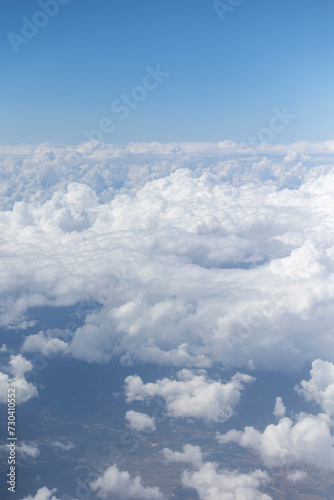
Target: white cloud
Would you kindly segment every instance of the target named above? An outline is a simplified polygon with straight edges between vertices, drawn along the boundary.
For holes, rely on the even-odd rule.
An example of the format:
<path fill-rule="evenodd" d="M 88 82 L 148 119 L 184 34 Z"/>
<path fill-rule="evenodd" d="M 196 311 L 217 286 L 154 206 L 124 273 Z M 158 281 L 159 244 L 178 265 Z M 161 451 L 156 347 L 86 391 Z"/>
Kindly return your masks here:
<path fill-rule="evenodd" d="M 188 463 L 192 464 L 196 468 L 201 468 L 203 461 L 203 457 L 201 449 L 199 446 L 194 446 L 189 444 L 183 445 L 183 452 L 172 451 L 172 450 L 168 448 L 163 448 L 162 453 L 167 463 Z"/>
<path fill-rule="evenodd" d="M 53 494 L 58 490 L 56 489 L 49 490 L 46 486 L 42 488 L 38 489 L 36 494 L 35 496 L 29 495 L 28 496 L 23 498 L 22 500 L 60 500 Z"/>
<path fill-rule="evenodd" d="M 279 419 L 285 416 L 286 412 L 286 408 L 285 405 L 284 405 L 281 397 L 277 397 L 276 400 L 276 402 L 273 413 L 275 417 Z"/>
<path fill-rule="evenodd" d="M 137 400 L 143 400 L 159 396 L 165 399 L 168 413 L 171 416 L 176 418 L 183 417 L 203 418 L 208 421 L 221 422 L 226 420 L 233 415 L 235 406 L 239 403 L 241 392 L 244 388 L 245 384 L 253 382 L 255 379 L 251 376 L 239 373 L 233 376 L 229 382 L 223 383 L 211 380 L 204 374 L 197 375 L 187 369 L 183 369 L 178 374 L 178 380 L 172 380 L 167 378 L 151 383 L 144 384 L 139 376 L 128 376 L 125 380 L 125 386 L 127 402 L 131 402 Z"/>
<path fill-rule="evenodd" d="M 276 425 L 269 425 L 261 432 L 252 427 L 245 427 L 244 431 L 231 430 L 224 434 L 217 433 L 217 439 L 222 444 L 235 442 L 244 447 L 255 450 L 259 455 L 264 465 L 268 467 L 277 467 L 290 465 L 307 464 L 316 467 L 328 468 L 334 471 L 334 438 L 331 434 L 331 428 L 332 424 L 329 418 L 326 414 L 313 415 L 302 413 L 297 415 L 295 421 L 285 417 L 281 418 Z"/>
<path fill-rule="evenodd" d="M 72 342 L 49 338 L 48 334 L 37 332 L 25 340 L 24 352 L 37 350 L 48 356 L 67 354 L 91 362 L 107 362 L 115 355 L 125 363 L 136 361 L 186 367 L 208 367 L 216 363 L 231 367 L 251 366 L 266 369 L 297 370 L 315 357 L 333 359 L 334 345 L 331 334 L 334 314 L 334 238 L 333 234 L 334 206 L 333 141 L 315 144 L 303 142 L 285 146 L 267 146 L 255 153 L 247 146 L 225 141 L 220 143 L 97 145 L 90 149 L 80 146 L 78 162 L 66 160 L 71 147 L 50 144 L 1 148 L 0 193 L 3 209 L 0 213 L 1 248 L 0 323 L 6 327 L 25 328 L 32 323 L 26 314 L 29 307 L 72 305 L 90 299 L 100 301 L 102 308 L 87 315 L 83 325 L 77 328 Z M 112 283 L 118 280 L 120 285 L 116 290 Z"/>
<path fill-rule="evenodd" d="M 132 430 L 143 431 L 155 431 L 156 429 L 155 422 L 154 418 L 149 416 L 149 415 L 138 412 L 132 410 L 126 411 L 125 417 L 129 424 L 129 426 Z"/>
<path fill-rule="evenodd" d="M 101 307 L 86 312 L 82 326 L 77 325 L 72 340 L 52 331 L 35 331 L 23 341 L 22 353 L 39 351 L 44 357 L 66 355 L 91 362 L 107 362 L 113 357 L 120 358 L 122 363 L 149 362 L 185 368 L 179 378 L 145 384 L 138 378 L 130 378 L 135 396 L 145 399 L 157 394 L 164 396 L 169 415 L 222 421 L 232 415 L 246 381 L 231 380 L 228 384 L 210 380 L 196 369 L 216 365 L 238 369 L 297 370 L 315 358 L 310 380 L 301 382 L 299 391 L 309 400 L 318 404 L 327 415 L 300 415 L 286 419 L 282 400 L 277 398 L 274 413 L 279 422 L 260 431 L 250 428 L 228 436 L 257 451 L 266 464 L 332 464 L 333 365 L 319 359 L 334 359 L 333 325 L 334 313 L 334 168 L 334 140 L 316 144 L 302 142 L 291 145 L 264 146 L 255 152 L 248 146 L 225 141 L 220 143 L 97 145 L 91 148 L 78 147 L 77 161 L 69 161 L 70 147 L 50 144 L 0 148 L 0 169 L 1 295 L 0 326 L 25 329 L 35 324 L 27 312 L 30 307 L 71 306 L 91 300 L 101 303 Z M 31 368 L 28 360 L 19 355 L 0 373 L 0 401 L 6 401 L 8 383 L 15 384 L 22 402 L 37 395 L 37 388 L 24 377 Z M 212 466 L 206 466 L 215 484 L 220 484 L 216 476 L 225 475 Z M 193 479 L 202 488 L 201 477 Z"/>
<path fill-rule="evenodd" d="M 334 436 L 332 432 L 334 426 L 332 397 L 334 384 L 334 364 L 318 359 L 313 362 L 309 381 L 303 380 L 296 390 L 308 400 L 319 404 L 324 412 L 315 415 L 302 412 L 291 418 L 286 417 L 286 410 L 281 397 L 277 397 L 274 410 L 274 414 L 278 420 L 277 424 L 269 424 L 262 432 L 250 426 L 246 427 L 241 431 L 234 429 L 224 434 L 216 433 L 217 440 L 223 445 L 234 442 L 245 448 L 252 449 L 258 453 L 264 465 L 268 467 L 282 467 L 290 465 L 308 465 L 314 467 L 334 470 Z"/>
<path fill-rule="evenodd" d="M 269 481 L 269 477 L 266 472 L 259 470 L 246 474 L 242 474 L 237 471 L 222 470 L 220 473 L 217 469 L 217 464 L 207 462 L 198 471 L 184 471 L 182 478 L 182 483 L 184 487 L 196 489 L 201 500 L 240 500 L 244 499 L 251 500 L 272 500 L 272 497 L 260 491 L 261 487 L 266 485 Z"/>
<path fill-rule="evenodd" d="M 19 379 L 23 378 L 25 373 L 30 371 L 34 368 L 33 367 L 30 361 L 26 359 L 20 354 L 19 354 L 15 356 L 12 355 L 10 358 L 9 367 L 10 374 L 11 373 L 15 379 Z"/>
<path fill-rule="evenodd" d="M 242 474 L 235 470 L 218 470 L 218 465 L 214 462 L 203 462 L 203 455 L 199 446 L 192 446 L 188 444 L 183 447 L 184 452 L 174 452 L 166 447 L 162 451 L 168 463 L 189 463 L 196 469 L 191 471 L 185 470 L 182 475 L 182 485 L 188 488 L 192 488 L 196 490 L 201 500 L 240 500 L 244 499 L 251 500 L 271 500 L 271 497 L 261 492 L 259 488 L 268 484 L 269 480 L 269 475 L 265 472 L 260 470 L 256 470 L 247 474 Z"/>
<path fill-rule="evenodd" d="M 298 470 L 294 472 L 289 474 L 288 473 L 287 479 L 290 481 L 294 483 L 301 482 L 306 480 L 308 476 L 307 476 L 306 472 Z"/>
<path fill-rule="evenodd" d="M 86 144 L 76 147 L 47 143 L 36 146 L 23 145 L 15 146 L 1 146 L 1 185 L 0 195 L 6 208 L 10 207 L 15 201 L 22 200 L 26 202 L 48 200 L 53 192 L 63 190 L 68 183 L 75 181 L 91 186 L 104 200 L 109 199 L 114 195 L 116 185 L 123 185 L 132 187 L 169 174 L 177 169 L 191 166 L 196 172 L 210 167 L 222 177 L 237 184 L 251 179 L 255 183 L 278 183 L 285 187 L 293 187 L 305 178 L 318 175 L 316 171 L 323 173 L 330 169 L 333 156 L 333 141 L 318 143 L 301 142 L 289 145 L 266 146 L 254 153 L 254 149 L 246 144 L 237 144 L 230 141 L 224 141 L 217 143 L 172 143 L 168 144 L 150 143 L 134 143 L 124 146 L 108 144 Z M 73 160 L 76 153 L 77 161 Z M 14 191 L 11 186 L 17 186 Z"/>
<path fill-rule="evenodd" d="M 311 378 L 307 381 L 303 380 L 300 384 L 300 387 L 296 386 L 296 390 L 306 398 L 306 400 L 319 404 L 323 411 L 327 413 L 329 416 L 334 417 L 334 364 L 330 362 L 318 359 L 312 362 L 312 368 L 310 372 Z"/>
<path fill-rule="evenodd" d="M 42 330 L 36 334 L 31 335 L 26 338 L 22 346 L 22 352 L 40 352 L 43 356 L 48 357 L 67 353 L 69 349 L 68 344 L 62 340 L 57 338 L 50 335 L 46 335 Z"/>
<path fill-rule="evenodd" d="M 113 465 L 106 470 L 103 475 L 91 484 L 92 490 L 97 492 L 97 496 L 100 498 L 104 498 L 109 499 L 111 495 L 116 497 L 120 500 L 165 500 L 165 496 L 160 491 L 158 487 L 147 487 L 143 486 L 141 476 L 131 477 L 127 471 L 119 471 L 116 465 Z"/>
<path fill-rule="evenodd" d="M 15 397 L 16 403 L 22 403 L 38 395 L 35 385 L 27 381 L 24 377 L 25 373 L 31 371 L 33 367 L 30 361 L 29 361 L 20 354 L 16 355 L 11 355 L 7 370 L 12 376 L 4 372 L 0 372 L 0 403 L 7 403 L 8 395 L 8 388 L 15 388 Z"/>

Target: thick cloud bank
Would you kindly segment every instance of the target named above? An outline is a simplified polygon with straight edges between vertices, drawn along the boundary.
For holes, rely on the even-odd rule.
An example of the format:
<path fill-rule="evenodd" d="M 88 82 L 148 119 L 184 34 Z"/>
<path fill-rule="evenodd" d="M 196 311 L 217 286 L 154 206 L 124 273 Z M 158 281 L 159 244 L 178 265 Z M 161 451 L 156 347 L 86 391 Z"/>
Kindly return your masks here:
<path fill-rule="evenodd" d="M 133 144 L 122 147 L 99 145 L 88 148 L 82 146 L 73 153 L 69 147 L 49 144 L 0 148 L 3 210 L 0 214 L 1 247 L 0 322 L 3 327 L 24 329 L 32 324 L 26 314 L 29 307 L 72 305 L 89 301 L 98 302 L 101 307 L 88 310 L 83 324 L 67 335 L 58 331 L 36 332 L 25 340 L 23 353 L 40 351 L 43 356 L 67 355 L 91 362 L 106 362 L 116 355 L 125 363 L 140 361 L 192 368 L 209 367 L 216 363 L 224 366 L 284 370 L 297 370 L 315 358 L 334 359 L 334 341 L 332 337 L 334 284 L 334 172 L 333 168 L 334 142 L 320 144 L 299 143 L 288 146 L 262 145 L 258 150 L 228 142 L 216 144 Z"/>

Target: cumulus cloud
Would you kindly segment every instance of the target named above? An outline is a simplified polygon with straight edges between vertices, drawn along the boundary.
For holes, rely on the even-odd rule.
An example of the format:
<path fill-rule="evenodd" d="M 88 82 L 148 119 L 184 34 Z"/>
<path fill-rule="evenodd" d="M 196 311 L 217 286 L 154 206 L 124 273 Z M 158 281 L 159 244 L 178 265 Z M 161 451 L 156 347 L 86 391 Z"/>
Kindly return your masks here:
<path fill-rule="evenodd" d="M 26 338 L 22 346 L 22 352 L 39 352 L 46 357 L 50 357 L 62 354 L 68 353 L 69 349 L 68 344 L 64 341 L 56 337 L 49 335 L 42 331 L 41 331 L 36 334 L 31 335 Z"/>
<path fill-rule="evenodd" d="M 24 375 L 27 372 L 31 371 L 33 367 L 30 361 L 26 359 L 20 354 L 15 356 L 13 354 L 10 358 L 9 366 L 8 369 L 9 371 L 15 379 L 21 379 Z"/>
<path fill-rule="evenodd" d="M 273 412 L 274 416 L 279 419 L 285 416 L 286 412 L 286 408 L 285 405 L 284 405 L 281 397 L 277 397 L 276 400 L 275 406 Z"/>
<path fill-rule="evenodd" d="M 25 374 L 33 369 L 32 363 L 25 358 L 20 354 L 15 356 L 11 354 L 7 370 L 9 373 L 0 372 L 0 403 L 7 403 L 8 395 L 8 388 L 15 388 L 15 398 L 17 403 L 22 403 L 38 395 L 38 393 L 35 385 L 27 381 L 24 376 Z"/>
<path fill-rule="evenodd" d="M 196 468 L 200 468 L 203 462 L 203 457 L 201 448 L 198 446 L 194 446 L 189 444 L 183 445 L 183 452 L 173 451 L 171 449 L 167 448 L 162 449 L 162 453 L 167 463 L 187 463 L 191 464 Z"/>
<path fill-rule="evenodd" d="M 0 324 L 8 328 L 25 328 L 32 325 L 26 311 L 32 307 L 72 305 L 92 299 L 100 303 L 102 308 L 87 313 L 83 326 L 77 326 L 71 342 L 36 331 L 25 341 L 24 352 L 38 351 L 46 356 L 67 354 L 90 362 L 107 362 L 115 355 L 124 363 L 139 361 L 186 367 L 209 367 L 216 363 L 226 366 L 288 370 L 300 368 L 315 357 L 332 359 L 334 354 L 331 332 L 334 313 L 333 195 L 334 191 L 333 142 L 313 144 L 303 142 L 286 146 L 266 146 L 255 152 L 247 146 L 226 141 L 216 144 L 210 143 L 103 145 L 80 146 L 73 155 L 70 147 L 50 144 L 36 146 L 2 147 L 0 200 L 4 209 L 0 213 L 1 249 Z"/>
<path fill-rule="evenodd" d="M 312 362 L 312 368 L 310 372 L 310 379 L 307 381 L 303 380 L 295 389 L 308 400 L 318 404 L 322 409 L 325 412 L 332 417 L 334 417 L 334 364 L 330 362 L 319 359 Z"/>
<path fill-rule="evenodd" d="M 239 373 L 235 374 L 229 382 L 223 383 L 219 381 L 210 380 L 207 376 L 203 374 L 197 375 L 186 369 L 182 369 L 178 374 L 178 380 L 174 380 L 166 378 L 158 380 L 154 383 L 150 383 L 144 384 L 142 380 L 139 376 L 128 376 L 125 380 L 125 389 L 127 402 L 131 402 L 136 400 L 143 401 L 156 396 L 160 396 L 165 399 L 167 410 L 169 415 L 176 418 L 185 417 L 201 418 L 208 421 L 221 422 L 226 420 L 233 415 L 235 406 L 239 403 L 241 392 L 244 388 L 245 384 L 253 382 L 255 379 L 251 376 Z"/>
<path fill-rule="evenodd" d="M 56 489 L 49 490 L 47 487 L 43 487 L 39 489 L 38 489 L 36 494 L 35 496 L 29 495 L 28 496 L 23 498 L 22 500 L 60 500 L 53 494 L 58 490 Z"/>
<path fill-rule="evenodd" d="M 155 422 L 154 418 L 149 416 L 149 415 L 138 412 L 132 410 L 126 411 L 125 417 L 128 422 L 129 426 L 132 430 L 143 431 L 155 431 L 156 429 Z"/>
<path fill-rule="evenodd" d="M 278 420 L 277 424 L 269 424 L 262 432 L 250 426 L 246 427 L 241 431 L 234 429 L 224 434 L 216 433 L 216 438 L 221 444 L 236 443 L 245 448 L 252 449 L 258 453 L 264 465 L 268 467 L 274 467 L 306 464 L 314 467 L 334 470 L 334 436 L 332 432 L 334 428 L 332 395 L 334 378 L 334 364 L 318 359 L 313 362 L 309 381 L 303 380 L 300 385 L 296 386 L 297 391 L 308 400 L 319 404 L 324 413 L 310 414 L 303 412 L 295 415 L 291 418 L 286 417 L 286 410 L 281 397 L 277 397 L 274 410 L 274 414 Z"/>
<path fill-rule="evenodd" d="M 183 452 L 175 452 L 167 448 L 162 450 L 167 462 L 185 463 L 189 463 L 196 469 L 191 471 L 185 470 L 182 475 L 182 486 L 196 490 L 201 500 L 231 500 L 235 499 L 264 500 L 270 500 L 271 497 L 259 491 L 261 487 L 267 485 L 270 480 L 269 475 L 265 472 L 260 470 L 256 470 L 247 474 L 242 474 L 235 470 L 219 470 L 218 465 L 214 462 L 203 462 L 203 456 L 200 447 L 188 445 L 184 445 Z"/>
<path fill-rule="evenodd" d="M 142 478 L 139 476 L 131 477 L 127 471 L 119 471 L 116 465 L 110 467 L 95 481 L 91 485 L 92 490 L 97 492 L 97 496 L 100 498 L 110 498 L 111 495 L 116 497 L 120 500 L 166 500 L 166 498 L 157 487 L 147 487 L 142 484 Z"/>
<path fill-rule="evenodd" d="M 217 433 L 217 440 L 222 444 L 234 442 L 245 448 L 252 449 L 258 453 L 264 465 L 268 467 L 277 467 L 291 465 L 307 464 L 319 468 L 323 467 L 334 470 L 334 438 L 331 434 L 332 423 L 326 414 L 313 415 L 302 413 L 297 415 L 295 420 L 285 417 L 281 418 L 276 425 L 270 424 L 261 432 L 252 427 L 245 427 L 244 431 L 231 430 L 224 434 Z"/>
<path fill-rule="evenodd" d="M 217 465 L 208 461 L 198 471 L 184 471 L 182 478 L 182 483 L 184 487 L 192 488 L 196 490 L 201 500 L 231 500 L 235 499 L 260 500 L 272 500 L 272 497 L 260 491 L 261 487 L 266 485 L 269 481 L 269 477 L 266 472 L 259 470 L 246 474 L 242 474 L 237 471 L 222 470 L 220 473 L 217 469 Z"/>

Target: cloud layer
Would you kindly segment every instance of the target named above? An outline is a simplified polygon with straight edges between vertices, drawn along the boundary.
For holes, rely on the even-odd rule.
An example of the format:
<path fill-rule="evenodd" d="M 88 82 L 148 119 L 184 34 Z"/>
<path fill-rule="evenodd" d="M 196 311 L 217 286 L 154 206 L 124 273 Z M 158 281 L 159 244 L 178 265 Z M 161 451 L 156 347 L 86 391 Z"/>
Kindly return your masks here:
<path fill-rule="evenodd" d="M 0 247 L 1 295 L 0 326 L 8 329 L 35 330 L 24 338 L 19 355 L 3 347 L 1 354 L 9 359 L 0 376 L 0 402 L 6 402 L 8 384 L 17 388 L 21 403 L 37 395 L 37 388 L 24 377 L 33 368 L 29 356 L 38 351 L 44 357 L 69 356 L 89 362 L 107 362 L 116 356 L 123 363 L 150 363 L 182 368 L 176 376 L 146 383 L 138 376 L 127 377 L 125 388 L 128 403 L 162 396 L 170 417 L 202 419 L 219 424 L 232 416 L 246 385 L 255 379 L 238 372 L 227 382 L 210 379 L 206 371 L 215 365 L 243 370 L 259 369 L 293 371 L 314 360 L 309 378 L 296 387 L 300 394 L 319 407 L 322 413 L 288 415 L 282 397 L 277 397 L 274 409 L 275 422 L 260 430 L 252 427 L 216 435 L 222 446 L 233 442 L 256 452 L 266 468 L 305 465 L 334 469 L 333 417 L 334 373 L 333 301 L 334 295 L 334 141 L 319 144 L 301 143 L 285 146 L 262 145 L 257 149 L 227 141 L 216 144 L 132 144 L 125 146 L 94 144 L 74 148 L 51 144 L 0 148 Z M 244 472 L 221 469 L 215 462 L 205 461 L 201 448 L 188 444 L 181 451 L 163 450 L 166 462 L 184 464 L 182 486 L 195 489 L 201 500 L 270 499 L 263 491 L 270 481 L 268 472 L 259 470 Z M 140 476 L 133 477 L 113 464 L 90 485 L 98 498 L 164 500 L 164 495 L 158 488 L 144 485 Z M 27 313 L 30 307 L 80 307 L 80 320 L 70 328 L 38 330 Z M 155 431 L 154 418 L 130 409 L 125 417 L 132 432 Z M 56 491 L 43 488 L 24 500 L 57 500 Z M 36 458 L 40 448 L 22 442 L 21 455 Z M 296 483 L 306 479 L 302 471 L 293 471 L 287 478 Z M 50 445 L 66 451 L 74 446 L 55 441 Z"/>
<path fill-rule="evenodd" d="M 40 351 L 43 356 L 68 355 L 90 362 L 106 362 L 116 355 L 124 363 L 147 362 L 186 367 L 209 367 L 215 364 L 232 367 L 297 370 L 316 357 L 326 360 L 334 358 L 333 323 L 334 271 L 333 237 L 334 205 L 333 141 L 320 144 L 300 143 L 288 146 L 263 146 L 255 151 L 247 146 L 227 142 L 216 144 L 133 144 L 122 147 L 97 144 L 92 148 L 81 147 L 69 158 L 70 148 L 60 145 L 5 147 L 1 149 L 3 210 L 0 214 L 1 246 L 0 323 L 7 328 L 25 328 L 32 325 L 26 314 L 29 307 L 73 305 L 91 300 L 98 302 L 101 308 L 87 312 L 83 326 L 77 326 L 72 339 L 61 336 L 58 331 L 36 332 L 25 340 L 23 352 Z"/>

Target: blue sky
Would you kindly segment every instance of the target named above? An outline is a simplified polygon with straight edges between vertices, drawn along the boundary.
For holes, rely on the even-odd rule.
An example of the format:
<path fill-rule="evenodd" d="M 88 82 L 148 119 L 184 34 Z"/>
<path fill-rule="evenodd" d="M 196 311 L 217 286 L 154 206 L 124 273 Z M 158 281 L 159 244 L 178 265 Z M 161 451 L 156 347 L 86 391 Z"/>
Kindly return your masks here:
<path fill-rule="evenodd" d="M 41 8 L 35 0 L 1 0 L 1 56 L 3 69 L 0 83 L 1 103 L 0 144 L 54 142 L 78 143 L 84 139 L 82 131 L 96 128 L 102 118 L 113 120 L 116 129 L 102 138 L 107 142 L 124 143 L 135 141 L 218 141 L 226 139 L 241 142 L 268 125 L 273 115 L 273 108 L 281 109 L 285 106 L 296 118 L 281 132 L 274 135 L 272 143 L 286 143 L 299 140 L 326 140 L 332 138 L 334 108 L 332 96 L 334 79 L 333 49 L 334 43 L 334 3 L 311 0 L 244 0 L 221 20 L 209 0 L 96 0 L 71 0 L 65 5 L 59 5 L 59 12 L 26 43 L 19 44 L 16 54 L 8 38 L 9 31 L 22 36 L 23 16 L 30 20 Z M 153 68 L 158 64 L 169 75 L 123 120 L 109 108 L 111 103 L 141 84 L 149 66 Z"/>

